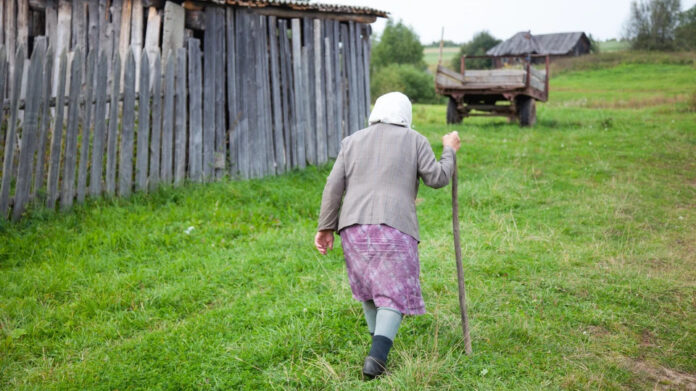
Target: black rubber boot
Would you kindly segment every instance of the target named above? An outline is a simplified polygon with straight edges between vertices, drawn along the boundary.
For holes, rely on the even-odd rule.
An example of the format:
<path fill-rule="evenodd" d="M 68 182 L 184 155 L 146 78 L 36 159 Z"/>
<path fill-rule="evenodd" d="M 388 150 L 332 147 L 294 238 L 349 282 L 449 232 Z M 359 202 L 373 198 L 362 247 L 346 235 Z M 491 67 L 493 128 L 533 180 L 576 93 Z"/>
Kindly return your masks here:
<path fill-rule="evenodd" d="M 367 380 L 371 380 L 384 374 L 386 370 L 386 363 L 378 359 L 371 356 L 367 356 L 365 360 L 362 372 L 364 376 Z"/>

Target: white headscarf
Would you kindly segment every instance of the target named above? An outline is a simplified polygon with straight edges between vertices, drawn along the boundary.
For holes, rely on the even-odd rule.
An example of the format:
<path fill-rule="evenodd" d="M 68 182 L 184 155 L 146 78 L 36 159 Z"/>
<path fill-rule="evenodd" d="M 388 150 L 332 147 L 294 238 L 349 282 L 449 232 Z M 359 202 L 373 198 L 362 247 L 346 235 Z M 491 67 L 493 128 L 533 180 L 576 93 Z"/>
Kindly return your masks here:
<path fill-rule="evenodd" d="M 369 124 L 371 125 L 378 122 L 392 124 L 410 128 L 412 119 L 412 108 L 411 103 L 407 96 L 399 92 L 390 92 L 379 97 L 376 101 L 373 109 L 369 118 Z"/>

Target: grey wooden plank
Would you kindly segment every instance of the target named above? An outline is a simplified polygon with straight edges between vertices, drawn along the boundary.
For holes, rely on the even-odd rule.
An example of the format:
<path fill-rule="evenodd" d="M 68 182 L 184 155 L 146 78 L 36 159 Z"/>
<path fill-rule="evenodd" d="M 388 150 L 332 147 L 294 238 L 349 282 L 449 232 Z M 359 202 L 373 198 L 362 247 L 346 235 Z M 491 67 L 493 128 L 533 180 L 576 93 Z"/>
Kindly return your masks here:
<path fill-rule="evenodd" d="M 370 44 L 371 27 L 367 24 L 362 24 L 363 38 L 363 64 L 364 74 L 363 79 L 364 83 L 365 99 L 365 109 L 366 117 L 363 126 L 367 126 L 367 120 L 369 116 L 371 109 L 370 82 Z"/>
<path fill-rule="evenodd" d="M 345 43 L 344 39 L 347 34 L 346 24 L 342 23 L 336 23 L 336 33 L 335 42 L 337 49 L 336 58 L 335 56 L 337 87 L 337 119 L 339 126 L 337 130 L 338 134 L 338 139 L 341 140 L 346 136 L 347 123 L 346 108 L 345 110 L 346 94 L 345 69 Z"/>
<path fill-rule="evenodd" d="M 124 73 L 124 84 L 123 88 L 124 92 L 120 144 L 119 148 L 118 187 L 118 195 L 122 197 L 129 197 L 132 191 L 133 165 L 134 129 L 135 117 L 135 85 L 136 69 L 135 58 L 133 50 L 128 50 Z"/>
<path fill-rule="evenodd" d="M 304 91 L 307 96 L 306 104 L 307 104 L 308 112 L 306 120 L 307 124 L 307 129 L 312 129 L 311 134 L 314 134 L 316 115 L 314 80 L 314 47 L 313 20 L 309 17 L 303 17 L 303 38 L 304 48 L 306 48 L 308 61 L 303 62 L 304 70 L 309 77 L 305 78 L 304 82 L 306 87 Z M 316 137 L 305 138 L 306 145 L 307 161 L 316 164 Z"/>
<path fill-rule="evenodd" d="M 55 55 L 57 43 L 56 41 L 57 35 L 58 11 L 57 13 L 58 0 L 46 0 L 46 6 L 44 11 L 45 21 L 45 34 L 49 41 L 49 47 L 53 48 L 54 55 L 53 62 L 57 64 L 57 57 L 61 54 Z"/>
<path fill-rule="evenodd" d="M 340 47 L 340 22 L 335 20 L 331 21 L 333 32 L 332 38 L 333 60 L 333 67 L 334 77 L 333 92 L 335 99 L 335 121 L 332 130 L 334 134 L 333 138 L 337 141 L 335 147 L 333 156 L 337 156 L 342 138 L 343 130 L 343 95 L 344 93 L 342 81 L 342 74 L 340 58 L 341 58 Z"/>
<path fill-rule="evenodd" d="M 71 9 L 72 13 L 71 20 L 72 20 L 71 46 L 72 49 L 79 47 L 82 51 L 84 53 L 87 47 L 86 20 L 85 10 L 86 0 L 72 0 L 72 5 Z"/>
<path fill-rule="evenodd" d="M 166 1 L 164 8 L 164 17 L 162 37 L 162 56 L 168 56 L 169 51 L 173 51 L 183 46 L 184 38 L 184 34 L 185 12 L 183 7 L 171 1 Z"/>
<path fill-rule="evenodd" d="M 27 48 L 29 47 L 28 35 L 29 19 L 29 0 L 16 0 L 17 13 L 16 18 L 16 33 L 17 45 Z"/>
<path fill-rule="evenodd" d="M 216 108 L 215 101 L 216 94 L 215 77 L 215 64 L 216 64 L 214 51 L 217 46 L 216 42 L 217 38 L 216 29 L 217 19 L 215 15 L 214 7 L 208 6 L 205 11 L 206 19 L 206 29 L 204 34 L 203 63 L 203 81 L 204 85 L 203 94 L 203 171 L 205 180 L 210 180 L 214 174 L 215 153 L 216 147 L 215 141 L 216 137 L 215 121 L 216 117 L 215 112 Z"/>
<path fill-rule="evenodd" d="M 174 113 L 175 79 L 175 65 L 176 61 L 175 52 L 170 52 L 166 62 L 164 82 L 164 102 L 162 116 L 161 160 L 160 167 L 160 181 L 169 185 L 172 181 L 173 159 Z"/>
<path fill-rule="evenodd" d="M 51 118 L 50 117 L 49 102 L 51 95 L 52 87 L 51 82 L 53 73 L 52 71 L 54 55 L 49 47 L 46 53 L 44 63 L 42 89 L 40 100 L 41 109 L 40 110 L 39 139 L 38 143 L 36 169 L 34 179 L 32 198 L 36 201 L 46 193 L 42 193 L 45 182 L 45 174 L 48 161 L 46 143 L 47 145 L 48 131 Z M 3 87 L 1 82 L 0 82 L 0 99 L 2 96 Z M 2 81 L 2 73 L 0 70 L 0 81 Z M 2 118 L 0 118 L 0 123 L 2 123 Z"/>
<path fill-rule="evenodd" d="M 263 135 L 261 127 L 259 110 L 263 110 L 259 105 L 263 103 L 260 97 L 261 81 L 259 66 L 259 52 L 258 48 L 260 43 L 259 30 L 260 19 L 257 14 L 251 13 L 249 16 L 249 29 L 250 33 L 248 53 L 249 53 L 249 60 L 246 64 L 247 84 L 246 97 L 248 98 L 247 109 L 249 120 L 249 147 L 251 151 L 250 155 L 251 177 L 256 178 L 261 177 L 263 170 L 263 164 L 266 160 L 266 152 L 263 148 Z"/>
<path fill-rule="evenodd" d="M 149 177 L 148 186 L 151 191 L 159 185 L 160 171 L 160 165 L 162 129 L 162 104 L 161 61 L 159 52 L 155 52 L 154 56 L 153 72 L 152 77 L 153 81 L 152 98 L 151 138 L 150 139 L 150 154 Z"/>
<path fill-rule="evenodd" d="M 51 209 L 55 208 L 55 205 L 58 198 L 58 188 L 61 153 L 61 148 L 63 135 L 64 121 L 63 122 L 65 108 L 64 106 L 66 77 L 67 69 L 67 52 L 63 51 L 58 60 L 55 67 L 58 71 L 58 78 L 56 81 L 54 90 L 61 91 L 57 96 L 55 110 L 56 111 L 51 141 L 51 148 L 47 182 L 47 188 L 46 207 Z"/>
<path fill-rule="evenodd" d="M 328 159 L 327 140 L 326 132 L 325 101 L 323 79 L 324 74 L 322 44 L 323 46 L 322 31 L 322 24 L 320 19 L 314 19 L 314 59 L 314 87 L 315 91 L 314 95 L 315 99 L 315 131 L 314 136 L 316 140 L 317 156 L 316 162 L 319 164 L 325 163 Z"/>
<path fill-rule="evenodd" d="M 279 48 L 280 64 L 280 83 L 282 103 L 282 118 L 283 136 L 286 165 L 286 171 L 296 166 L 296 153 L 293 140 L 294 128 L 293 109 L 291 105 L 293 87 L 292 74 L 292 59 L 290 49 L 290 43 L 288 37 L 288 28 L 286 20 L 282 19 L 278 21 Z"/>
<path fill-rule="evenodd" d="M 5 40 L 4 42 L 8 55 L 7 59 L 8 63 L 8 71 L 9 75 L 14 75 L 15 63 L 15 56 L 17 48 L 16 45 L 17 40 L 16 33 L 16 2 L 13 0 L 5 1 L 3 28 L 5 34 Z"/>
<path fill-rule="evenodd" d="M 187 68 L 186 59 L 187 51 L 183 48 L 178 48 L 176 54 L 176 84 L 175 88 L 176 92 L 175 105 L 175 142 L 174 185 L 180 185 L 186 176 L 186 149 L 187 133 L 186 129 L 187 119 L 187 82 L 186 84 Z"/>
<path fill-rule="evenodd" d="M 280 75 L 279 63 L 278 36 L 277 21 L 275 17 L 271 16 L 268 19 L 268 27 L 270 67 L 271 87 L 273 126 L 273 139 L 275 167 L 277 173 L 281 173 L 285 171 L 286 167 L 286 161 L 282 117 Z"/>
<path fill-rule="evenodd" d="M 202 145 L 203 140 L 202 119 L 202 77 L 200 44 L 198 39 L 188 39 L 188 50 L 189 74 L 188 85 L 190 98 L 189 103 L 190 120 L 189 139 L 189 178 L 193 181 L 198 182 L 202 181 L 203 175 L 202 166 L 203 162 Z"/>
<path fill-rule="evenodd" d="M 229 172 L 231 176 L 238 175 L 239 171 L 238 160 L 238 144 L 239 130 L 238 123 L 239 117 L 237 107 L 236 58 L 235 22 L 234 7 L 227 7 L 226 10 L 226 57 L 227 109 L 228 119 L 229 139 L 228 160 L 230 167 Z"/>
<path fill-rule="evenodd" d="M 62 175 L 60 202 L 61 210 L 68 210 L 72 205 L 74 200 L 75 182 L 75 177 L 77 158 L 77 150 L 80 102 L 79 102 L 81 83 L 82 85 L 82 52 L 79 47 L 75 49 L 72 63 L 70 67 L 70 80 L 69 101 L 64 156 L 63 177 Z"/>
<path fill-rule="evenodd" d="M 104 150 L 106 131 L 106 106 L 107 84 L 108 76 L 107 74 L 109 62 L 106 55 L 103 51 L 99 58 L 99 63 L 96 81 L 96 99 L 94 121 L 95 124 L 92 151 L 92 159 L 90 175 L 90 196 L 95 197 L 100 195 L 102 191 L 102 179 Z"/>
<path fill-rule="evenodd" d="M 156 7 L 152 6 L 148 10 L 148 15 L 145 38 L 145 49 L 148 56 L 151 67 L 150 74 L 154 74 L 154 57 L 155 53 L 159 52 L 159 47 L 161 24 L 161 14 Z M 155 79 L 150 78 L 150 88 L 152 88 Z"/>
<path fill-rule="evenodd" d="M 59 56 L 64 52 L 70 52 L 72 9 L 72 5 L 70 1 L 66 0 L 58 0 L 58 6 L 56 34 L 55 46 L 51 45 L 55 48 L 55 55 Z M 53 95 L 57 95 L 57 89 L 59 84 L 57 81 L 60 76 L 57 74 L 54 75 L 54 86 Z M 56 67 L 54 71 L 59 72 L 59 67 Z M 57 63 L 58 59 L 56 56 L 55 62 Z M 63 90 L 64 94 L 67 91 Z M 67 74 L 65 78 L 69 77 Z"/>
<path fill-rule="evenodd" d="M 327 130 L 326 134 L 327 140 L 327 154 L 329 158 L 334 158 L 337 156 L 338 142 L 334 128 L 335 124 L 335 109 L 336 103 L 334 85 L 333 56 L 333 50 L 331 42 L 331 38 L 328 36 L 324 38 L 325 42 L 325 51 L 324 59 L 325 63 L 326 85 L 324 89 L 325 93 L 326 112 L 327 118 Z"/>
<path fill-rule="evenodd" d="M 138 48 L 133 52 L 135 63 L 135 89 L 136 93 L 139 92 L 140 69 L 140 65 L 142 53 L 144 29 L 143 22 L 143 7 L 142 0 L 133 0 L 132 4 L 131 19 L 130 48 Z"/>
<path fill-rule="evenodd" d="M 227 131 L 225 105 L 225 71 L 224 67 L 226 56 L 225 52 L 226 48 L 225 19 L 225 10 L 221 7 L 214 7 L 215 21 L 214 29 L 215 39 L 214 55 L 215 99 L 215 160 L 214 164 L 216 178 L 220 180 L 227 172 L 226 164 L 227 148 Z"/>
<path fill-rule="evenodd" d="M 5 150 L 3 160 L 2 181 L 0 185 L 0 218 L 7 218 L 8 214 L 10 197 L 10 188 L 14 173 L 14 151 L 17 128 L 17 118 L 19 110 L 19 97 L 24 68 L 25 53 L 24 49 L 21 45 L 14 56 L 14 63 L 16 67 L 15 73 L 9 72 L 8 79 L 10 79 L 11 84 L 9 89 L 10 93 L 10 113 L 5 142 Z M 13 56 L 8 54 L 8 58 Z"/>
<path fill-rule="evenodd" d="M 45 55 L 46 45 L 45 39 L 36 39 L 28 70 L 28 82 L 20 146 L 18 168 L 15 188 L 14 203 L 12 213 L 12 219 L 16 221 L 21 217 L 29 200 L 29 196 L 31 189 L 34 159 L 38 138 L 38 120 L 40 93 L 42 89 L 42 82 L 43 60 Z"/>
<path fill-rule="evenodd" d="M 257 73 L 257 110 L 259 141 L 259 151 L 263 151 L 263 155 L 259 158 L 260 168 L 259 176 L 265 176 L 271 174 L 273 170 L 273 153 L 271 133 L 271 117 L 269 90 L 268 64 L 266 15 L 258 15 L 257 40 L 257 64 L 256 69 Z"/>
<path fill-rule="evenodd" d="M 354 42 L 356 69 L 355 78 L 357 87 L 357 99 L 358 103 L 357 107 L 358 117 L 358 129 L 364 128 L 365 120 L 365 94 L 363 80 L 364 82 L 364 70 L 362 41 L 360 37 L 360 23 L 355 23 L 353 42 Z"/>
<path fill-rule="evenodd" d="M 240 98 L 237 102 L 238 123 L 237 128 L 237 160 L 241 178 L 249 178 L 251 175 L 251 169 L 249 139 L 249 120 L 250 114 L 248 108 L 250 100 L 248 92 L 250 87 L 251 77 L 249 73 L 249 34 L 249 12 L 241 8 L 236 10 L 235 15 L 235 30 L 236 52 L 235 61 L 236 65 L 235 82 L 238 90 L 237 93 Z"/>
<path fill-rule="evenodd" d="M 135 181 L 135 187 L 137 191 L 147 191 L 148 157 L 149 146 L 150 120 L 150 67 L 148 55 L 145 50 L 142 50 L 142 57 L 140 65 L 139 84 L 141 87 L 139 92 L 137 141 L 136 150 Z"/>
<path fill-rule="evenodd" d="M 6 128 L 1 125 L 5 122 L 5 109 L 6 87 L 6 82 L 8 78 L 7 70 L 8 72 L 7 53 L 2 41 L 0 43 L 0 140 L 5 140 L 6 136 Z M 0 156 L 4 162 L 4 147 L 0 151 Z M 0 177 L 2 176 L 2 172 L 0 172 Z"/>
<path fill-rule="evenodd" d="M 0 0 L 0 22 L 2 22 L 3 26 L 4 26 L 4 0 Z M 0 46 L 4 46 L 4 27 L 3 28 L 0 28 Z"/>
<path fill-rule="evenodd" d="M 349 43 L 349 51 L 348 58 L 350 65 L 348 72 L 350 85 L 349 96 L 349 109 L 351 116 L 351 126 L 350 133 L 352 134 L 360 129 L 359 114 L 358 75 L 355 32 L 355 23 L 351 21 L 349 23 L 349 35 L 348 39 Z"/>
<path fill-rule="evenodd" d="M 132 6 L 133 0 L 122 0 L 121 17 L 121 24 L 118 45 L 118 49 L 122 62 L 122 70 L 125 65 L 125 61 L 127 61 L 130 43 L 130 39 L 132 15 Z M 121 84 L 122 82 L 126 72 L 121 72 Z M 122 87 L 124 87 L 123 83 Z"/>
<path fill-rule="evenodd" d="M 115 51 L 112 64 L 112 73 L 111 98 L 109 108 L 109 121 L 107 141 L 106 156 L 105 191 L 108 196 L 114 196 L 116 189 L 116 166 L 117 158 L 116 154 L 118 135 L 119 111 L 119 100 L 121 73 L 121 60 L 119 54 Z"/>
<path fill-rule="evenodd" d="M 93 104 L 94 75 L 96 63 L 96 57 L 97 53 L 93 51 L 87 56 L 87 74 L 85 80 L 86 87 L 85 91 L 84 120 L 81 127 L 80 144 L 80 156 L 78 168 L 77 187 L 77 202 L 83 202 L 85 198 L 87 190 L 87 172 L 89 153 L 89 148 L 91 139 Z"/>
<path fill-rule="evenodd" d="M 305 133 L 305 127 L 307 127 L 305 120 L 306 105 L 304 105 L 303 98 L 305 96 L 303 86 L 302 47 L 300 27 L 300 19 L 292 19 L 292 42 L 293 48 L 292 52 L 293 64 L 293 79 L 294 83 L 293 99 L 290 105 L 296 109 L 295 135 L 295 148 L 297 152 L 297 158 L 296 167 L 302 168 L 306 168 Z"/>
<path fill-rule="evenodd" d="M 88 46 L 87 51 L 95 53 L 95 65 L 98 63 L 100 50 L 100 28 L 102 25 L 102 19 L 100 17 L 100 8 L 99 4 L 102 3 L 98 0 L 88 0 L 87 15 L 88 27 L 87 32 Z M 96 76 L 97 72 L 95 71 L 93 76 Z"/>

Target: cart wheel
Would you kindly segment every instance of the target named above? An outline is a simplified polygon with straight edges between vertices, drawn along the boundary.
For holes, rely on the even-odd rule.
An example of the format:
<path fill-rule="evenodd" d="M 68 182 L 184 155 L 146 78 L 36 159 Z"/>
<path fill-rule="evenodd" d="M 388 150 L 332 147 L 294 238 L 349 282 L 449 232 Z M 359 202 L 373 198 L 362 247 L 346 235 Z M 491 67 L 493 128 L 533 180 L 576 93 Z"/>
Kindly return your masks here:
<path fill-rule="evenodd" d="M 463 118 L 462 114 L 458 111 L 457 106 L 458 106 L 456 101 L 453 97 L 449 97 L 447 109 L 447 124 L 457 124 L 461 123 Z"/>
<path fill-rule="evenodd" d="M 518 96 L 516 100 L 516 107 L 520 124 L 522 127 L 529 126 L 533 126 L 536 122 L 536 109 L 535 100 L 528 96 Z"/>

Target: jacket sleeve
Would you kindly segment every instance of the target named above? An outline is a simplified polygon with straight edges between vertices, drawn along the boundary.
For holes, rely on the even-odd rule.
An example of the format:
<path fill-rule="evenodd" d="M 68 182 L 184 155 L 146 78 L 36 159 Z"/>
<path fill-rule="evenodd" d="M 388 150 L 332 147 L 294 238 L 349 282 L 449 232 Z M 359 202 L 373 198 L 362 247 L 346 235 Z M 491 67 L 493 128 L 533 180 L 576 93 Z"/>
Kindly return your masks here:
<path fill-rule="evenodd" d="M 423 136 L 419 141 L 418 148 L 418 175 L 428 187 L 439 188 L 446 186 L 449 182 L 452 176 L 453 170 L 454 155 L 455 151 L 449 146 L 444 147 L 440 160 L 437 161 L 431 146 L 427 139 Z"/>
<path fill-rule="evenodd" d="M 334 164 L 331 172 L 327 179 L 323 192 L 318 226 L 318 230 L 337 230 L 340 206 L 345 190 L 346 181 L 345 176 L 344 152 L 342 147 Z"/>

